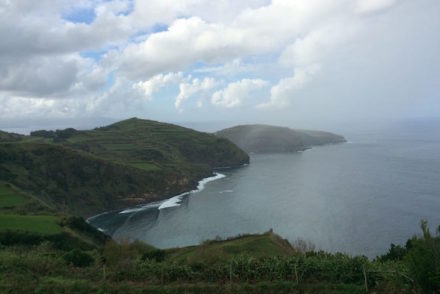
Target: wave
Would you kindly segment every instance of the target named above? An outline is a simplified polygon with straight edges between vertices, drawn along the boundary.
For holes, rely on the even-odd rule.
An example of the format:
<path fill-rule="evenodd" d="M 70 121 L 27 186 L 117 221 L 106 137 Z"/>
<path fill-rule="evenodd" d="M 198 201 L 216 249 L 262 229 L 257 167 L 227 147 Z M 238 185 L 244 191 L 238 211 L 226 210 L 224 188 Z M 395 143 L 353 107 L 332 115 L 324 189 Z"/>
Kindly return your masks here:
<path fill-rule="evenodd" d="M 214 173 L 214 176 L 206 178 L 203 179 L 198 182 L 198 185 L 196 190 L 191 191 L 191 193 L 194 193 L 202 191 L 205 187 L 206 184 L 213 181 L 227 177 L 223 174 L 219 173 Z"/>
<path fill-rule="evenodd" d="M 235 191 L 231 190 L 226 190 L 218 192 L 221 194 L 226 193 L 232 193 Z"/>
<path fill-rule="evenodd" d="M 160 210 L 168 208 L 180 206 L 183 197 L 188 195 L 192 193 L 196 193 L 204 190 L 206 184 L 212 181 L 227 177 L 223 174 L 215 172 L 213 176 L 205 178 L 199 181 L 196 189 L 174 196 L 166 200 L 157 202 L 149 203 L 148 204 L 126 209 L 119 212 L 119 214 L 137 213 L 138 212 L 153 208 L 157 208 Z M 94 216 L 93 218 L 98 217 Z M 91 220 L 92 218 L 88 219 Z"/>
<path fill-rule="evenodd" d="M 194 193 L 197 193 L 203 190 L 204 190 L 206 184 L 213 181 L 227 177 L 223 174 L 219 173 L 214 173 L 214 176 L 205 178 L 199 181 L 196 189 L 189 192 L 186 192 L 179 195 L 173 197 L 162 202 L 158 208 L 160 210 L 168 208 L 180 206 L 184 196 Z"/>
<path fill-rule="evenodd" d="M 101 213 L 97 215 L 92 216 L 88 218 L 84 221 L 86 221 L 86 223 L 90 224 L 90 222 L 94 220 L 94 219 L 107 214 L 111 213 L 113 211 L 107 211 L 102 213 Z"/>
<path fill-rule="evenodd" d="M 180 206 L 182 200 L 184 196 L 188 195 L 191 192 L 186 192 L 168 199 L 163 202 L 162 203 L 158 208 L 160 210 L 168 208 Z"/>
<path fill-rule="evenodd" d="M 151 203 L 137 207 L 125 209 L 125 210 L 118 212 L 121 214 L 123 214 L 137 212 L 145 210 L 151 208 L 159 207 L 161 204 L 161 202 L 155 202 Z"/>

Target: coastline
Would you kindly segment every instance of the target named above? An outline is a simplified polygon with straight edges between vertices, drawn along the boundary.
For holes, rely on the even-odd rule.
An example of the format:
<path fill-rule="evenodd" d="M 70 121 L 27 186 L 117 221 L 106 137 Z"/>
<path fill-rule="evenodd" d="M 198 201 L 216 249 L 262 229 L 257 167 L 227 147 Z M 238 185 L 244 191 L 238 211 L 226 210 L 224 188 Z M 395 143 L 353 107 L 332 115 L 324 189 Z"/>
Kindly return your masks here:
<path fill-rule="evenodd" d="M 158 210 L 161 210 L 174 207 L 178 207 L 185 196 L 202 191 L 207 183 L 221 179 L 227 176 L 218 172 L 214 171 L 212 176 L 206 177 L 199 180 L 195 189 L 188 191 L 184 192 L 180 194 L 165 198 L 163 200 L 147 202 L 133 207 L 127 207 L 124 209 L 116 209 L 100 213 L 87 218 L 86 222 L 92 225 L 91 222 L 94 219 L 107 214 L 114 212 L 118 212 L 118 214 L 125 214 L 134 213 L 145 210 L 151 208 L 157 207 Z M 98 230 L 102 231 L 102 229 L 94 226 Z"/>

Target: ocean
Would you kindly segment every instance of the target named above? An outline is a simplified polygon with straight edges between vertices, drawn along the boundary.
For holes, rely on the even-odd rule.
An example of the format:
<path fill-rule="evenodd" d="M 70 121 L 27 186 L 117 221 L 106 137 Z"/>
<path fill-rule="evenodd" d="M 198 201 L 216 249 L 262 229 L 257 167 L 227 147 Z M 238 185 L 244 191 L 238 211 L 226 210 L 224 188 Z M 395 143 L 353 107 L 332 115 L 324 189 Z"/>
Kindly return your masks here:
<path fill-rule="evenodd" d="M 215 178 L 204 181 L 198 189 L 163 202 L 151 203 L 145 206 L 110 212 L 89 219 L 90 223 L 111 235 L 118 240 L 141 240 L 161 248 L 179 247 L 198 244 L 208 239 L 225 238 L 242 234 L 266 232 L 270 229 L 293 243 L 302 240 L 313 243 L 316 249 L 366 256 L 373 258 L 387 251 L 391 243 L 402 244 L 414 234 L 420 233 L 420 220 L 427 219 L 433 232 L 440 222 L 440 129 L 438 124 L 422 123 L 405 123 L 382 129 L 356 131 L 348 130 L 342 134 L 349 140 L 344 144 L 320 146 L 303 152 L 283 154 L 251 154 L 251 164 L 237 169 L 219 171 Z"/>

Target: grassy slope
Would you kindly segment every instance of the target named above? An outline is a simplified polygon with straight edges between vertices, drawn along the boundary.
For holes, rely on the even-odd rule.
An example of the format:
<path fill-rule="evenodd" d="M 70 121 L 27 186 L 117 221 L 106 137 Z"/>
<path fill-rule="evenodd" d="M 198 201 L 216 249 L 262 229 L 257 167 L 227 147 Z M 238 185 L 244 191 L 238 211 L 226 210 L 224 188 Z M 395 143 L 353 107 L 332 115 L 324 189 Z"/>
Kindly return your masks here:
<path fill-rule="evenodd" d="M 169 258 L 177 262 L 183 262 L 192 263 L 203 262 L 214 263 L 220 261 L 227 261 L 239 255 L 244 255 L 257 258 L 276 256 L 285 256 L 292 255 L 295 251 L 289 243 L 275 234 L 269 232 L 261 235 L 247 235 L 220 241 L 208 241 L 198 246 L 193 246 L 168 250 Z"/>
<path fill-rule="evenodd" d="M 105 127 L 90 131 L 80 132 L 67 139 L 67 145 L 84 150 L 105 159 L 130 165 L 137 167 L 145 165 L 147 170 L 154 169 L 168 169 L 197 167 L 199 165 L 207 165 L 212 168 L 227 166 L 237 166 L 247 162 L 247 155 L 226 140 L 218 138 L 213 135 L 199 132 L 178 126 L 159 122 L 133 118 Z"/>
<path fill-rule="evenodd" d="M 30 202 L 30 199 L 19 193 L 15 190 L 14 190 L 9 186 L 3 183 L 0 183 L 0 208 L 4 208 L 22 206 Z"/>
<path fill-rule="evenodd" d="M 168 124 L 138 119 L 130 119 L 109 126 L 88 131 L 79 131 L 68 129 L 62 131 L 37 133 L 39 136 L 29 136 L 14 140 L 5 135 L 0 140 L 0 180 L 7 181 L 25 190 L 33 193 L 57 209 L 78 215 L 87 216 L 107 210 L 125 207 L 174 195 L 193 188 L 201 178 L 211 175 L 213 167 L 236 166 L 249 162 L 247 154 L 228 141 L 215 136 Z"/>
<path fill-rule="evenodd" d="M 10 184 L 6 183 L 0 182 L 0 244 L 19 244 L 29 242 L 39 243 L 45 240 L 58 240 L 67 243 L 71 242 L 73 247 L 76 245 L 90 248 L 101 245 L 106 238 L 99 232 L 95 232 L 93 228 L 85 224 L 83 220 L 66 216 L 58 213 L 44 202 L 28 194 L 24 193 Z"/>
<path fill-rule="evenodd" d="M 8 133 L 0 130 L 0 142 L 5 141 L 20 141 L 23 137 L 23 136 L 18 134 L 12 133 Z"/>
<path fill-rule="evenodd" d="M 265 153 L 268 152 L 293 152 L 303 150 L 312 146 L 333 143 L 338 143 L 345 142 L 345 139 L 341 136 L 327 132 L 302 130 L 295 130 L 283 127 L 264 125 L 241 125 L 222 130 L 217 132 L 216 135 L 230 140 L 247 152 Z"/>
<path fill-rule="evenodd" d="M 22 251 L 9 247 L 0 249 L 0 292 L 10 290 L 32 292 L 38 289 L 42 292 L 127 293 L 155 293 L 159 292 L 176 293 L 222 293 L 226 292 L 239 293 L 291 293 L 296 291 L 303 292 L 360 293 L 365 291 L 362 270 L 364 265 L 369 272 L 368 281 L 370 290 L 381 293 L 403 293 L 411 291 L 411 286 L 400 276 L 388 273 L 397 270 L 405 272 L 399 263 L 382 263 L 369 261 L 363 258 L 336 254 L 317 253 L 308 255 L 301 254 L 280 238 L 270 232 L 260 235 L 249 235 L 222 241 L 211 241 L 202 245 L 165 251 L 164 260 L 159 261 L 147 258 L 155 249 L 140 243 L 124 244 L 108 243 L 102 251 L 87 251 L 96 260 L 88 266 L 79 268 L 67 265 L 63 260 L 64 252 L 51 249 L 44 245 L 33 247 Z M 103 279 L 103 267 L 102 260 L 106 260 L 106 280 Z M 381 270 L 385 274 L 376 274 Z"/>
<path fill-rule="evenodd" d="M 21 231 L 49 235 L 60 233 L 63 231 L 59 224 L 59 218 L 55 216 L 45 215 L 26 215 L 0 214 L 0 231 L 12 230 L 13 231 Z"/>

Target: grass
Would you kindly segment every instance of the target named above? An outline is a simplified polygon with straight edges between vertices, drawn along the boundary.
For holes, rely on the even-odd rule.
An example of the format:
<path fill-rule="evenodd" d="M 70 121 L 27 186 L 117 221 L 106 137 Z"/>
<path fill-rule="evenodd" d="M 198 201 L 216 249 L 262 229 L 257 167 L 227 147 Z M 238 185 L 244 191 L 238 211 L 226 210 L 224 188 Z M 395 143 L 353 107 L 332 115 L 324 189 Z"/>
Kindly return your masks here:
<path fill-rule="evenodd" d="M 131 162 L 133 163 L 129 163 L 129 165 L 134 167 L 137 168 L 148 171 L 160 170 L 160 167 L 153 163 L 141 162 Z"/>
<path fill-rule="evenodd" d="M 187 262 L 191 263 L 204 262 L 211 262 L 229 260 L 238 255 L 245 255 L 257 258 L 276 256 L 287 256 L 293 254 L 294 250 L 287 241 L 268 231 L 267 233 L 259 235 L 252 235 L 242 236 L 226 240 L 218 241 L 207 241 L 199 246 L 192 246 L 183 248 L 171 249 L 168 252 L 170 259 L 179 262 Z"/>
<path fill-rule="evenodd" d="M 46 235 L 50 235 L 60 233 L 63 231 L 59 224 L 59 218 L 55 216 L 33 215 L 22 215 L 4 214 L 0 214 L 0 231 L 4 231 L 8 230 L 13 231 L 21 231 L 41 234 Z"/>
<path fill-rule="evenodd" d="M 384 262 L 370 261 L 366 258 L 320 252 L 300 253 L 275 234 L 269 232 L 261 235 L 247 235 L 220 241 L 208 241 L 199 246 L 161 251 L 165 254 L 164 259 L 154 259 L 150 253 L 159 251 L 148 245 L 141 242 L 125 243 L 108 242 L 105 246 L 92 249 L 81 249 L 82 253 L 94 258 L 94 262 L 84 266 L 75 266 L 65 259 L 66 254 L 71 254 L 71 250 L 53 246 L 47 242 L 34 246 L 0 246 L 0 292 L 43 293 L 200 293 L 365 293 L 363 266 L 367 269 L 369 290 L 378 293 L 410 293 L 414 287 L 398 275 L 388 274 L 394 271 L 408 274 L 403 261 Z M 212 255 L 219 255 L 217 262 L 213 262 Z M 192 258 L 193 264 L 187 257 Z"/>
<path fill-rule="evenodd" d="M 30 202 L 29 198 L 24 196 L 11 188 L 8 184 L 0 183 L 0 209 L 3 208 L 10 208 L 24 205 Z"/>

